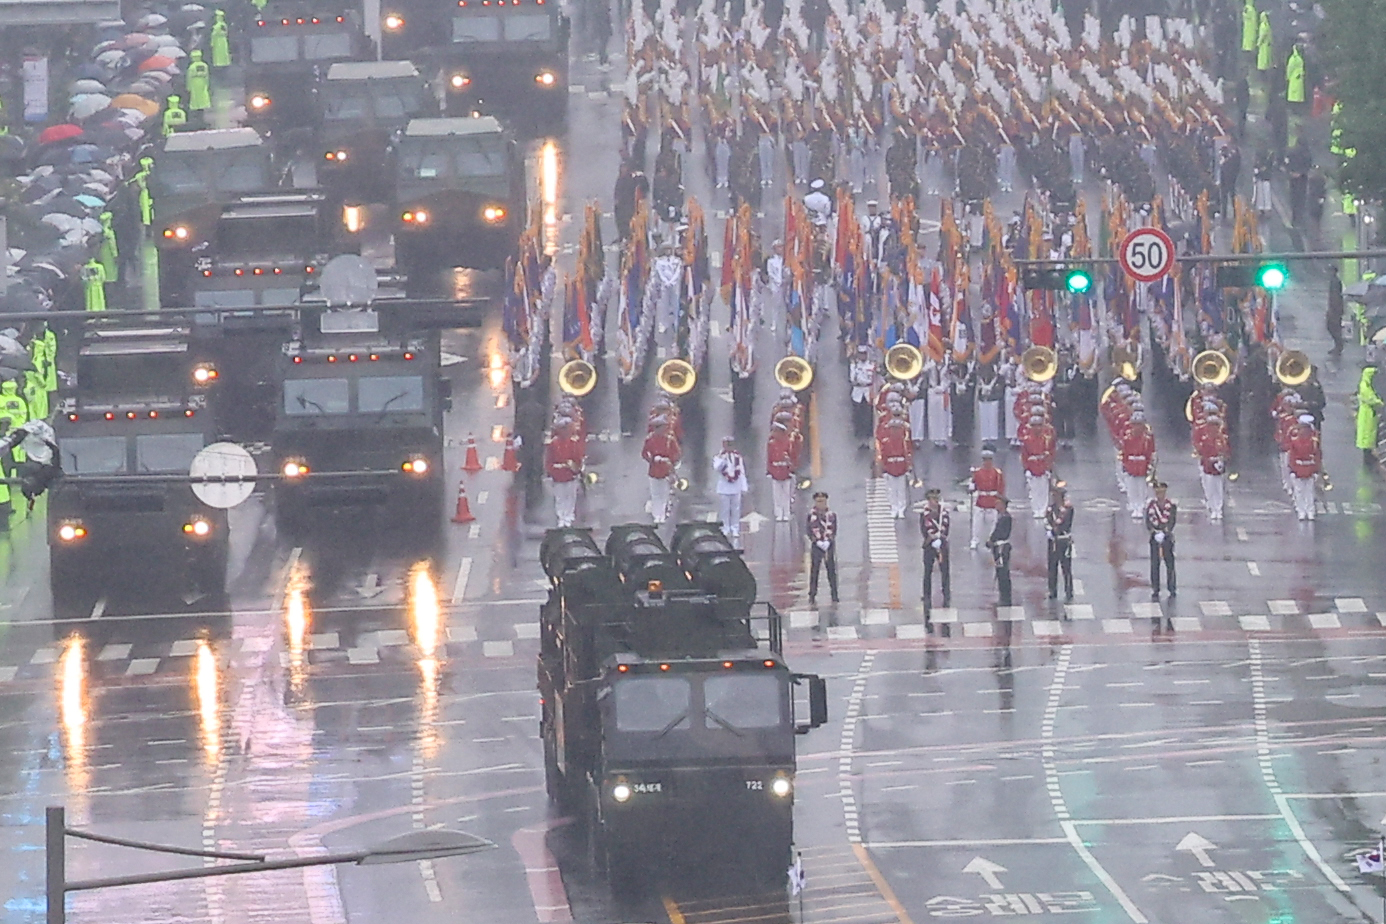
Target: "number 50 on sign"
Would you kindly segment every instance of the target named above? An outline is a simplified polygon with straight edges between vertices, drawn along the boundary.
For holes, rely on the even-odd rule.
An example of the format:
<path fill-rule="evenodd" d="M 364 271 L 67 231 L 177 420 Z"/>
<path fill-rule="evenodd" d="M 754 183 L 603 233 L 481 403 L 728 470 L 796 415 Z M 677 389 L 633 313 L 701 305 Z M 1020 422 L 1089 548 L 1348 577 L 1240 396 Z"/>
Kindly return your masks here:
<path fill-rule="evenodd" d="M 1118 250 L 1118 259 L 1121 267 L 1127 275 L 1138 282 L 1147 283 L 1158 281 L 1168 273 L 1173 265 L 1175 254 L 1173 241 L 1165 232 L 1157 228 L 1147 227 L 1133 230 L 1122 240 Z"/>

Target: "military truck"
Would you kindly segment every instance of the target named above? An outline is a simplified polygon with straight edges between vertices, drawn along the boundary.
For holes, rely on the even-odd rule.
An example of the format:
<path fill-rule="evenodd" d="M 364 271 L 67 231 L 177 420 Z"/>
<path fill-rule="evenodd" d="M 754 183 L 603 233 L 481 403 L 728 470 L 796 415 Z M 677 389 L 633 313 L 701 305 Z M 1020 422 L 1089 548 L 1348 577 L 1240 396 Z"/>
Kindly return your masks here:
<path fill-rule="evenodd" d="M 449 0 L 382 0 L 381 50 L 384 58 L 424 62 L 445 93 L 446 115 L 496 114 L 519 126 L 541 132 L 557 130 L 565 123 L 568 92 L 568 51 L 570 24 L 556 0 Z"/>
<path fill-rule="evenodd" d="M 371 43 L 364 33 L 358 12 L 353 9 L 298 2 L 274 2 L 262 9 L 248 27 L 245 90 L 246 124 L 270 135 L 296 128 L 312 131 L 318 120 L 318 88 L 331 64 L 343 61 L 360 60 L 373 57 Z"/>
<path fill-rule="evenodd" d="M 393 202 L 393 143 L 396 135 L 414 118 L 436 108 L 425 81 L 413 64 L 407 61 L 338 62 L 330 67 L 319 91 L 321 125 L 314 139 L 318 185 L 327 191 L 333 205 L 344 206 Z"/>
<path fill-rule="evenodd" d="M 51 576 L 55 608 L 63 611 L 80 588 L 111 579 L 173 585 L 189 601 L 224 593 L 228 543 L 226 512 L 198 501 L 187 479 L 193 457 L 219 434 L 208 400 L 220 377 L 217 368 L 199 355 L 187 326 L 143 327 L 88 323 L 76 334 L 75 373 L 59 394 L 54 429 L 63 475 L 49 488 L 48 517 Z"/>
<path fill-rule="evenodd" d="M 526 214 L 524 163 L 514 140 L 493 117 L 427 118 L 411 120 L 398 143 L 396 162 L 396 192 L 398 219 L 395 229 L 395 263 L 404 273 L 412 274 L 456 266 L 486 269 L 500 268 L 514 252 Z"/>
<path fill-rule="evenodd" d="M 677 526 L 671 551 L 652 526 L 632 525 L 613 527 L 603 550 L 587 529 L 550 529 L 541 545 L 540 560 L 552 587 L 541 609 L 538 677 L 542 706 L 540 726 L 548 792 L 562 809 L 584 819 L 595 859 L 617 891 L 665 872 L 688 877 L 730 868 L 748 874 L 760 887 L 785 887 L 792 851 L 796 736 L 826 722 L 826 690 L 821 677 L 793 673 L 783 659 L 781 618 L 772 605 L 756 602 L 756 583 L 740 554 L 714 524 L 692 523 Z M 807 720 L 796 722 L 795 690 L 807 688 Z"/>

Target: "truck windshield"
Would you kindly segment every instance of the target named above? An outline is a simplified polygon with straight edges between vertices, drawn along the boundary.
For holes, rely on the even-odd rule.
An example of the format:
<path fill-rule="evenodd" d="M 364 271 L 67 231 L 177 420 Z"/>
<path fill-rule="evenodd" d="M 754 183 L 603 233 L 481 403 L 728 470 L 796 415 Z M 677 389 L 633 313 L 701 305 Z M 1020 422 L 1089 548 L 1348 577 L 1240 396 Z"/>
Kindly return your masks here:
<path fill-rule="evenodd" d="M 124 396 L 177 396 L 185 394 L 191 385 L 191 373 L 186 349 L 171 348 L 166 351 L 133 353 L 84 353 L 79 357 L 77 382 L 81 395 Z"/>
<path fill-rule="evenodd" d="M 424 88 L 421 81 L 411 78 L 388 80 L 354 81 L 327 81 L 324 93 L 324 118 L 331 121 L 363 121 L 378 120 L 401 121 L 419 112 L 422 106 Z"/>
<path fill-rule="evenodd" d="M 691 727 L 692 685 L 684 677 L 638 677 L 622 680 L 614 686 L 617 730 L 627 732 L 664 732 Z"/>
<path fill-rule="evenodd" d="M 310 251 L 317 241 L 318 219 L 315 210 L 307 208 L 269 217 L 252 215 L 224 219 L 218 223 L 216 235 L 218 257 L 225 259 L 236 259 L 274 253 L 285 256 L 303 254 Z"/>
<path fill-rule="evenodd" d="M 423 379 L 418 376 L 370 376 L 357 380 L 357 400 L 358 410 L 363 413 L 408 412 L 422 410 L 424 399 Z"/>
<path fill-rule="evenodd" d="M 350 412 L 349 384 L 346 378 L 316 378 L 312 379 L 291 379 L 284 383 L 284 412 L 290 416 L 345 414 Z"/>
<path fill-rule="evenodd" d="M 219 198 L 218 194 L 236 194 L 262 190 L 271 187 L 269 156 L 268 150 L 259 145 L 235 150 L 173 152 L 159 155 L 155 169 L 150 173 L 156 199 L 160 194 L 182 196 L 197 194 L 209 202 Z"/>
<path fill-rule="evenodd" d="M 187 472 L 195 456 L 204 446 L 206 441 L 203 432 L 190 433 L 144 434 L 135 436 L 136 463 L 138 472 L 153 473 Z"/>
<path fill-rule="evenodd" d="M 537 42 L 548 41 L 552 35 L 552 19 L 547 13 L 515 12 L 497 16 L 488 10 L 474 14 L 454 16 L 452 42 L 457 43 L 480 42 Z"/>
<path fill-rule="evenodd" d="M 776 675 L 767 674 L 731 673 L 707 678 L 704 683 L 704 700 L 707 725 L 735 729 L 760 729 L 777 727 L 783 723 L 780 680 Z"/>
<path fill-rule="evenodd" d="M 59 440 L 59 445 L 62 471 L 69 474 L 119 474 L 127 471 L 127 454 L 125 437 L 119 436 L 104 437 L 64 437 Z"/>
<path fill-rule="evenodd" d="M 250 45 L 250 55 L 251 63 L 258 64 L 279 63 L 299 60 L 298 35 L 264 35 L 252 37 Z"/>
<path fill-rule="evenodd" d="M 399 158 L 399 178 L 404 181 L 444 179 L 452 180 L 471 177 L 505 177 L 507 163 L 505 142 L 500 135 L 471 136 L 430 138 L 407 138 L 402 141 Z"/>
<path fill-rule="evenodd" d="M 300 61 L 321 61 L 348 58 L 352 56 L 352 38 L 350 33 L 342 31 L 324 31 L 318 32 L 256 36 L 251 39 L 251 62 L 255 64 L 267 64 Z"/>

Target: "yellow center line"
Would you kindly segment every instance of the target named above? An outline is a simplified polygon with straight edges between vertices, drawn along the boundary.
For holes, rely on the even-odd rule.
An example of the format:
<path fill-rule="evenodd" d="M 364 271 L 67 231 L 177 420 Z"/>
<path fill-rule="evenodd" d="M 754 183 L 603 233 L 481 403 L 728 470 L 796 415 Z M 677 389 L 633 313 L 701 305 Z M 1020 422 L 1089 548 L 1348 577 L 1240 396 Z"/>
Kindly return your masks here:
<path fill-rule="evenodd" d="M 853 843 L 851 847 L 863 869 L 871 879 L 881 896 L 894 912 L 900 924 L 913 924 L 912 919 L 883 876 L 870 856 L 866 848 L 861 843 Z M 682 924 L 682 922 L 675 921 L 670 924 Z"/>
<path fill-rule="evenodd" d="M 673 899 L 668 896 L 664 896 L 662 900 L 667 915 L 669 919 L 670 924 L 686 924 L 686 920 L 683 914 L 679 909 L 677 904 Z"/>

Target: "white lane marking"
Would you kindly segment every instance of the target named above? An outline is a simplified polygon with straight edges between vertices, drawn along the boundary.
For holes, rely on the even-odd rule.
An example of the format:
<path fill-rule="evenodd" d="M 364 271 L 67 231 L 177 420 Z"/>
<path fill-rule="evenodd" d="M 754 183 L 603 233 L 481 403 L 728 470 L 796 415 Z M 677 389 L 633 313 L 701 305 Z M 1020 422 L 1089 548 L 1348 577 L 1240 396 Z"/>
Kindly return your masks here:
<path fill-rule="evenodd" d="M 1173 617 L 1171 620 L 1172 627 L 1177 631 L 1182 632 L 1194 632 L 1201 631 L 1201 623 L 1198 617 Z"/>
<path fill-rule="evenodd" d="M 129 644 L 107 644 L 100 652 L 97 657 L 96 661 L 104 661 L 123 660 L 129 657 L 132 650 L 133 646 Z"/>
<path fill-rule="evenodd" d="M 1336 613 L 1313 613 L 1306 616 L 1312 628 L 1317 630 L 1324 629 L 1334 629 L 1341 628 L 1341 623 Z"/>
<path fill-rule="evenodd" d="M 1269 631 L 1271 628 L 1268 617 L 1259 615 L 1246 615 L 1238 618 L 1240 626 L 1244 631 Z"/>
<path fill-rule="evenodd" d="M 1339 613 L 1368 613 L 1368 609 L 1363 598 L 1341 598 L 1335 598 L 1335 605 Z"/>
<path fill-rule="evenodd" d="M 1055 724 L 1072 655 L 1072 644 L 1065 644 L 1060 650 L 1055 666 L 1041 727 L 1041 757 L 1048 793 L 1066 839 L 1085 864 L 1123 908 L 1134 924 L 1148 924 L 1148 919 L 1136 906 L 1116 881 L 1097 860 L 1080 837 L 1070 815 L 1060 784 L 1056 763 Z"/>
<path fill-rule="evenodd" d="M 1261 576 L 1261 571 L 1257 562 L 1248 560 L 1246 565 L 1250 575 L 1258 577 Z"/>
<path fill-rule="evenodd" d="M 483 655 L 488 658 L 493 657 L 512 657 L 514 654 L 514 647 L 513 642 L 507 640 L 505 641 L 489 641 L 483 642 Z"/>
<path fill-rule="evenodd" d="M 160 660 L 159 658 L 145 658 L 141 659 L 135 659 L 130 662 L 126 672 L 126 676 L 141 676 L 151 674 L 157 670 Z"/>
<path fill-rule="evenodd" d="M 874 477 L 867 484 L 867 512 L 868 556 L 871 564 L 897 564 L 899 559 L 896 535 L 889 502 L 883 479 Z"/>
<path fill-rule="evenodd" d="M 479 523 L 472 523 L 469 528 L 468 535 L 468 539 L 474 539 L 480 537 L 481 527 Z"/>
<path fill-rule="evenodd" d="M 485 490 L 480 490 L 477 494 L 476 501 L 475 501 L 478 506 L 485 504 L 489 497 L 489 492 Z"/>
<path fill-rule="evenodd" d="M 866 685 L 876 654 L 873 649 L 865 653 L 855 674 L 854 683 L 844 714 L 840 745 L 840 755 L 838 764 L 839 794 L 842 804 L 848 842 L 857 844 L 862 843 L 856 799 L 853 787 L 853 758 L 857 725 L 860 718 Z"/>
<path fill-rule="evenodd" d="M 1094 606 L 1090 604 L 1068 604 L 1064 607 L 1069 620 L 1091 620 L 1095 619 L 1095 615 Z"/>
<path fill-rule="evenodd" d="M 1247 530 L 1243 527 L 1237 527 L 1236 534 L 1239 541 L 1244 542 L 1249 541 Z"/>
<path fill-rule="evenodd" d="M 460 562 L 459 567 L 452 591 L 451 601 L 453 605 L 458 605 L 463 601 L 472 566 L 472 557 L 463 557 Z"/>
<path fill-rule="evenodd" d="M 1258 821 L 1278 819 L 1280 814 L 1226 814 L 1220 815 L 1160 816 L 1108 819 L 1096 819 L 1078 820 L 1073 823 L 1077 826 L 1140 825 L 1210 822 L 1241 821 Z M 1132 767 L 1126 769 L 1154 769 L 1157 765 L 1144 765 L 1140 768 Z"/>
<path fill-rule="evenodd" d="M 198 640 L 183 639 L 175 642 L 170 646 L 169 657 L 187 657 L 195 655 L 198 649 Z"/>
<path fill-rule="evenodd" d="M 1248 641 L 1250 678 L 1252 695 L 1253 716 L 1258 758 L 1263 780 L 1273 797 L 1284 821 L 1305 853 L 1331 884 L 1340 891 L 1347 893 L 1351 890 L 1340 876 L 1325 862 L 1315 846 L 1309 839 L 1290 807 L 1279 785 L 1271 758 L 1267 703 L 1261 646 L 1259 640 L 1254 638 Z"/>
<path fill-rule="evenodd" d="M 1056 844 L 1064 844 L 1069 842 L 1064 838 L 996 838 L 992 839 L 924 840 L 876 842 L 865 844 L 870 848 L 920 848 L 953 847 L 1008 846 Z"/>
<path fill-rule="evenodd" d="M 108 598 L 103 595 L 94 603 L 93 608 L 90 614 L 90 618 L 94 620 L 100 618 L 104 613 L 108 604 Z"/>
<path fill-rule="evenodd" d="M 1213 617 L 1223 617 L 1232 615 L 1232 611 L 1230 605 L 1224 601 L 1200 601 L 1199 605 L 1204 616 Z"/>
<path fill-rule="evenodd" d="M 1282 599 L 1268 601 L 1268 607 L 1272 615 L 1297 615 L 1300 610 L 1299 605 L 1296 600 Z"/>
<path fill-rule="evenodd" d="M 512 626 L 518 639 L 525 639 L 530 640 L 539 638 L 540 632 L 540 624 L 537 622 L 529 623 L 517 623 Z"/>

